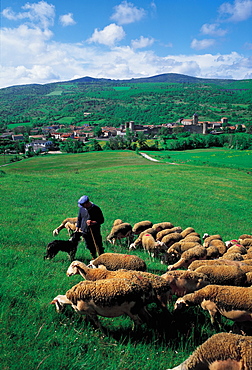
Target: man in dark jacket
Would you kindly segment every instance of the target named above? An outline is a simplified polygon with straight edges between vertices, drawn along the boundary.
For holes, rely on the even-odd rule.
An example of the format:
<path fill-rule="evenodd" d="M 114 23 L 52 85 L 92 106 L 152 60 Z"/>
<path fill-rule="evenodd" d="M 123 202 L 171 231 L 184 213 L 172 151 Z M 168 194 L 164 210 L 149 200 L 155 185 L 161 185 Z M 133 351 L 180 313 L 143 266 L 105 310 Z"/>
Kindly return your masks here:
<path fill-rule="evenodd" d="M 102 242 L 101 230 L 101 226 L 104 222 L 104 217 L 102 212 L 100 208 L 89 200 L 88 196 L 84 194 L 78 201 L 78 205 L 80 209 L 78 214 L 77 227 L 76 231 L 81 231 L 87 247 L 89 249 L 92 256 L 94 258 L 103 253 L 104 253 L 104 250 Z"/>

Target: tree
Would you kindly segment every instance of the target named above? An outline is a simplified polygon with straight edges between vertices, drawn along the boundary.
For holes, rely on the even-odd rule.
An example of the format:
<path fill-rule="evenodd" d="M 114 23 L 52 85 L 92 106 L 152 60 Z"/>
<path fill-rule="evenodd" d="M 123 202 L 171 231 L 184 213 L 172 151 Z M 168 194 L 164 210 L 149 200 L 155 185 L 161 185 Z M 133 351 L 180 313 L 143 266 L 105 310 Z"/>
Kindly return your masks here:
<path fill-rule="evenodd" d="M 146 138 L 143 132 L 140 131 L 137 135 L 137 139 L 138 145 L 140 149 L 145 149 L 146 147 Z"/>
<path fill-rule="evenodd" d="M 95 129 L 93 130 L 95 138 L 96 137 L 100 137 L 102 135 L 102 131 L 101 127 L 97 126 L 93 128 Z"/>
<path fill-rule="evenodd" d="M 89 145 L 89 150 L 92 151 L 102 151 L 102 147 L 101 146 L 97 140 L 93 139 L 94 140 L 90 140 Z"/>
<path fill-rule="evenodd" d="M 64 141 L 61 143 L 60 144 L 60 150 L 64 151 L 68 153 L 80 153 L 85 151 L 84 148 L 83 143 L 77 140 L 71 139 L 67 139 L 69 140 Z"/>

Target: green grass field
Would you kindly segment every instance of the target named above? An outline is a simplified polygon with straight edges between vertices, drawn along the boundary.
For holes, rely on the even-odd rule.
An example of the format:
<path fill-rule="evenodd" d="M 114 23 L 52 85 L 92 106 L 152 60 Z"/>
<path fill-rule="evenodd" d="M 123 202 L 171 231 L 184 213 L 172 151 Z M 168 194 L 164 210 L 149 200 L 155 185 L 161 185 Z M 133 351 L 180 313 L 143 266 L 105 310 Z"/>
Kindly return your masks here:
<path fill-rule="evenodd" d="M 210 166 L 227 167 L 236 169 L 247 170 L 252 170 L 252 150 L 237 150 L 218 148 L 212 148 L 210 149 L 200 149 L 180 151 L 151 151 L 145 152 L 150 156 L 164 163 L 169 162 L 167 163 L 173 162 L 181 164 L 190 164 L 204 166 Z"/>
<path fill-rule="evenodd" d="M 158 331 L 144 325 L 131 331 L 132 321 L 128 318 L 101 318 L 101 323 L 108 331 L 107 335 L 102 334 L 69 309 L 65 313 L 57 314 L 54 307 L 48 303 L 57 295 L 62 293 L 81 280 L 80 276 L 67 277 L 66 272 L 69 262 L 65 253 L 61 252 L 51 261 L 43 260 L 47 243 L 53 240 L 52 232 L 64 218 L 76 216 L 78 212 L 77 201 L 81 195 L 88 194 L 93 202 L 102 208 L 105 218 L 102 232 L 106 251 L 115 251 L 128 254 L 133 252 L 146 260 L 148 271 L 160 274 L 166 271 L 167 266 L 161 264 L 158 259 L 153 260 L 141 249 L 130 253 L 125 245 L 112 247 L 105 240 L 115 219 L 119 218 L 132 224 L 147 219 L 153 222 L 169 221 L 183 228 L 190 226 L 200 233 L 219 234 L 226 240 L 235 238 L 244 233 L 251 233 L 251 213 L 252 208 L 251 175 L 248 170 L 247 157 L 240 153 L 240 165 L 227 167 L 217 152 L 212 161 L 204 165 L 205 159 L 196 164 L 191 161 L 180 161 L 178 166 L 167 163 L 175 160 L 174 153 L 167 152 L 172 158 L 163 158 L 164 162 L 151 162 L 131 151 L 110 151 L 78 154 L 50 155 L 32 158 L 1 167 L 1 225 L 0 229 L 1 245 L 1 368 L 5 370 L 36 369 L 42 370 L 53 369 L 77 370 L 81 369 L 134 370 L 164 370 L 180 363 L 200 344 L 215 332 L 211 325 L 208 315 L 197 308 L 191 308 L 177 317 L 172 311 L 174 300 L 169 306 L 171 317 L 167 318 L 152 304 L 149 309 L 156 319 Z M 90 259 L 89 253 L 81 242 L 76 257 L 87 264 Z M 68 239 L 67 232 L 63 229 L 56 239 Z M 231 323 L 223 320 L 224 331 L 229 331 Z M 201 155 L 197 150 L 190 155 Z M 190 153 L 184 153 L 188 160 Z"/>

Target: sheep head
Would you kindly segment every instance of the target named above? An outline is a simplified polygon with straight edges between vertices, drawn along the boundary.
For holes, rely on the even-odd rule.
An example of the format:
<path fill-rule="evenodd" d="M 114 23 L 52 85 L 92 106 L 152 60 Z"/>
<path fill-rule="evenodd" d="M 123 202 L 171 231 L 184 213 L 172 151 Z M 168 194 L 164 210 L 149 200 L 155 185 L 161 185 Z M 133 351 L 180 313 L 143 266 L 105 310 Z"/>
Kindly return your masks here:
<path fill-rule="evenodd" d="M 174 305 L 174 310 L 179 310 L 185 307 L 188 307 L 188 305 L 184 299 L 183 297 L 178 299 L 177 300 Z"/>
<path fill-rule="evenodd" d="M 55 304 L 56 311 L 59 313 L 63 311 L 65 307 L 65 305 L 72 305 L 72 303 L 71 301 L 67 299 L 65 295 L 58 295 L 49 303 L 51 304 Z"/>
<path fill-rule="evenodd" d="M 134 249 L 135 250 L 136 249 L 136 245 L 133 243 L 131 243 L 129 247 L 129 249 L 130 251 Z"/>
<path fill-rule="evenodd" d="M 78 268 L 79 264 L 78 266 L 79 261 L 73 261 L 68 268 L 66 274 L 68 277 L 71 276 L 79 274 L 79 270 Z"/>
<path fill-rule="evenodd" d="M 59 230 L 58 229 L 54 229 L 56 230 L 53 230 L 52 234 L 53 232 L 53 236 L 57 236 L 59 234 Z"/>

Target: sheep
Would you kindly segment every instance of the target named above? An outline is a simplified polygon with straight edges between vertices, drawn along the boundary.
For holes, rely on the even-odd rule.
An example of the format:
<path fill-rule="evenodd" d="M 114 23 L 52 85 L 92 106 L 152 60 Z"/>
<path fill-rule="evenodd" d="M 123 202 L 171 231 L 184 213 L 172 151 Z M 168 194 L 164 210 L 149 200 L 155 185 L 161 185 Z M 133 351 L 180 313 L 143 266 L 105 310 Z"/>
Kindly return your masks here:
<path fill-rule="evenodd" d="M 190 227 L 188 227 L 181 232 L 182 238 L 184 238 L 190 234 L 190 233 L 194 233 L 195 232 L 194 228 Z"/>
<path fill-rule="evenodd" d="M 218 239 L 213 239 L 212 241 L 211 239 L 206 247 L 205 242 L 203 244 L 204 247 L 208 248 L 212 246 L 214 246 L 218 248 L 220 256 L 221 255 L 222 255 L 227 252 L 227 247 L 225 243 L 222 240 Z"/>
<path fill-rule="evenodd" d="M 184 252 L 196 246 L 197 246 L 201 245 L 197 242 L 191 241 L 187 241 L 184 239 L 183 239 L 178 242 L 173 244 L 168 250 L 167 253 L 173 253 L 179 256 Z"/>
<path fill-rule="evenodd" d="M 188 267 L 188 270 L 192 271 L 197 269 L 199 267 L 205 265 L 223 265 L 236 266 L 240 266 L 240 267 L 244 265 L 252 265 L 252 260 L 243 261 L 239 261 L 223 260 L 218 259 L 216 260 L 196 260 L 191 263 Z"/>
<path fill-rule="evenodd" d="M 243 235 L 239 236 L 238 240 L 239 238 L 239 240 L 242 239 L 252 239 L 252 235 L 248 234 L 241 234 Z"/>
<path fill-rule="evenodd" d="M 244 246 L 237 244 L 234 245 L 228 248 L 227 252 L 225 253 L 238 253 L 242 254 L 242 255 L 247 253 L 247 249 Z"/>
<path fill-rule="evenodd" d="M 248 248 L 252 246 L 252 238 L 247 238 L 239 240 L 239 243 L 245 247 L 246 247 Z"/>
<path fill-rule="evenodd" d="M 203 246 L 207 248 L 212 240 L 219 239 L 217 240 L 222 240 L 222 238 L 219 234 L 215 234 L 210 236 L 209 234 L 205 233 L 202 238 L 204 242 L 203 241 Z"/>
<path fill-rule="evenodd" d="M 75 232 L 70 238 L 69 240 L 55 240 L 49 243 L 48 244 L 46 248 L 46 254 L 43 259 L 51 259 L 56 256 L 56 254 L 60 251 L 62 251 L 67 252 L 70 260 L 73 261 L 73 258 L 74 260 L 78 245 L 82 235 L 83 234 L 79 232 Z"/>
<path fill-rule="evenodd" d="M 246 274 L 239 266 L 221 265 L 207 265 L 199 267 L 193 271 L 204 274 L 207 277 L 211 284 L 224 285 L 240 286 L 244 286 L 246 282 Z"/>
<path fill-rule="evenodd" d="M 242 255 L 239 253 L 225 253 L 219 258 L 222 259 L 229 260 L 238 261 L 242 261 L 244 259 Z"/>
<path fill-rule="evenodd" d="M 184 238 L 183 238 L 181 242 L 196 242 L 200 244 L 201 244 L 201 240 L 200 236 L 196 235 L 189 234 Z"/>
<path fill-rule="evenodd" d="M 173 263 L 177 262 L 183 252 L 192 248 L 196 246 L 198 246 L 201 244 L 194 242 L 185 242 L 185 239 L 182 240 L 173 244 L 169 247 L 167 251 L 162 257 L 162 263 L 166 264 Z"/>
<path fill-rule="evenodd" d="M 83 262 L 77 261 L 73 261 L 68 268 L 67 272 L 67 276 L 79 274 L 85 279 L 94 281 L 102 279 L 121 278 L 125 278 L 132 279 L 132 277 L 136 276 L 140 278 L 142 277 L 150 282 L 155 293 L 155 297 L 152 297 L 152 301 L 154 301 L 162 308 L 166 308 L 168 300 L 170 296 L 170 286 L 165 279 L 158 275 L 153 274 L 148 272 L 129 270 L 121 269 L 114 271 L 110 271 L 105 268 L 99 268 L 93 269 L 86 266 Z"/>
<path fill-rule="evenodd" d="M 147 251 L 148 253 L 152 258 L 157 257 L 163 252 L 166 252 L 167 248 L 165 244 L 165 243 L 159 241 L 155 241 L 154 237 L 151 234 L 147 233 L 143 235 L 142 239 L 142 243 L 143 249 Z"/>
<path fill-rule="evenodd" d="M 198 369 L 205 370 L 243 370 L 248 370 L 252 369 L 252 336 L 246 336 L 230 333 L 218 333 L 213 335 L 202 344 L 182 363 L 172 369 L 166 369 L 169 370 L 194 370 Z"/>
<path fill-rule="evenodd" d="M 114 219 L 113 226 L 116 226 L 123 223 L 124 222 L 120 219 L 116 219 L 115 221 Z"/>
<path fill-rule="evenodd" d="M 143 231 L 147 229 L 152 227 L 152 225 L 153 225 L 151 221 L 145 220 L 147 221 L 142 221 L 135 224 L 134 225 L 132 229 L 132 232 L 137 235 L 138 235 Z"/>
<path fill-rule="evenodd" d="M 183 238 L 182 237 L 181 233 L 174 232 L 174 233 L 169 234 L 164 236 L 161 240 L 161 242 L 165 243 L 168 249 L 172 244 L 179 241 Z"/>
<path fill-rule="evenodd" d="M 252 258 L 252 251 L 251 249 L 250 253 L 248 253 L 244 255 L 243 254 L 243 259 L 246 260 L 251 260 Z"/>
<path fill-rule="evenodd" d="M 211 246 L 206 249 L 207 253 L 206 255 L 206 259 L 215 259 L 219 257 L 220 256 L 219 249 L 215 246 Z"/>
<path fill-rule="evenodd" d="M 131 243 L 132 239 L 132 226 L 128 223 L 121 223 L 113 226 L 108 236 L 107 237 L 107 241 L 114 245 L 116 241 L 116 240 L 120 240 L 123 238 L 127 238 L 128 242 L 128 246 Z"/>
<path fill-rule="evenodd" d="M 162 222 L 158 223 L 151 226 L 158 232 L 165 229 L 170 229 L 174 227 L 174 225 L 170 222 Z"/>
<path fill-rule="evenodd" d="M 71 233 L 71 229 L 73 231 L 75 231 L 76 227 L 77 219 L 77 217 L 72 217 L 74 218 L 68 218 L 64 219 L 60 225 L 55 229 L 53 231 L 53 236 L 54 236 L 58 235 L 61 230 L 65 228 L 67 228 L 70 237 Z M 66 227 L 66 223 L 67 225 L 69 227 Z M 71 223 L 71 227 L 70 225 Z"/>
<path fill-rule="evenodd" d="M 192 271 L 182 270 L 178 270 L 174 271 L 168 271 L 162 275 L 160 276 L 168 282 L 171 288 L 172 292 L 173 295 L 174 293 L 177 297 L 181 297 L 186 294 L 194 292 L 194 291 L 202 288 L 210 283 L 206 276 L 204 274 Z"/>
<path fill-rule="evenodd" d="M 200 238 L 201 238 L 199 233 L 198 233 L 194 231 L 195 232 L 191 232 L 184 237 L 185 240 L 187 237 L 196 236 Z"/>
<path fill-rule="evenodd" d="M 116 271 L 114 270 L 122 269 L 133 270 L 142 271 L 146 271 L 147 266 L 146 265 L 145 261 L 143 260 L 139 257 L 135 255 L 122 254 L 118 253 L 103 253 L 95 259 L 91 261 L 90 262 L 90 266 L 94 267 L 95 268 L 101 265 L 103 265 L 109 270 Z"/>
<path fill-rule="evenodd" d="M 72 222 L 67 222 L 65 225 L 65 227 L 70 237 L 76 230 L 76 224 L 70 223 Z"/>
<path fill-rule="evenodd" d="M 169 271 L 183 267 L 187 268 L 191 263 L 193 260 L 200 259 L 204 259 L 206 256 L 206 248 L 205 248 L 202 246 L 196 246 L 182 253 L 180 259 L 175 264 L 167 266 Z"/>
<path fill-rule="evenodd" d="M 140 233 L 136 240 L 132 243 L 130 245 L 129 250 L 136 249 L 136 247 L 141 245 L 142 241 L 142 237 L 147 233 L 151 234 L 155 239 L 155 237 L 157 233 L 157 231 L 156 230 L 152 228 L 149 228 Z"/>
<path fill-rule="evenodd" d="M 221 315 L 237 323 L 242 322 L 252 321 L 252 289 L 248 287 L 244 287 L 215 285 L 210 284 L 194 292 L 177 299 L 174 308 L 176 310 L 186 306 L 195 305 L 201 305 L 201 307 L 209 312 L 212 324 L 219 330 L 220 325 L 216 317 L 217 315 Z"/>
<path fill-rule="evenodd" d="M 156 240 L 159 241 L 161 241 L 164 236 L 175 232 L 177 233 L 181 233 L 182 229 L 180 226 L 176 226 L 178 227 L 174 227 L 170 229 L 164 229 L 158 232 L 156 236 Z"/>
<path fill-rule="evenodd" d="M 61 312 L 65 305 L 71 305 L 73 309 L 81 315 L 85 315 L 99 328 L 103 330 L 99 320 L 97 316 L 110 317 L 117 317 L 126 314 L 138 325 L 143 323 L 143 319 L 148 322 L 150 318 L 150 315 L 146 309 L 146 301 L 145 303 L 146 291 L 142 285 L 135 281 L 123 278 L 114 278 L 109 280 L 87 281 L 81 281 L 66 292 L 65 295 L 58 295 L 52 300 L 51 304 L 55 304 L 57 312 Z M 147 295 L 152 290 L 150 283 L 147 287 Z"/>

